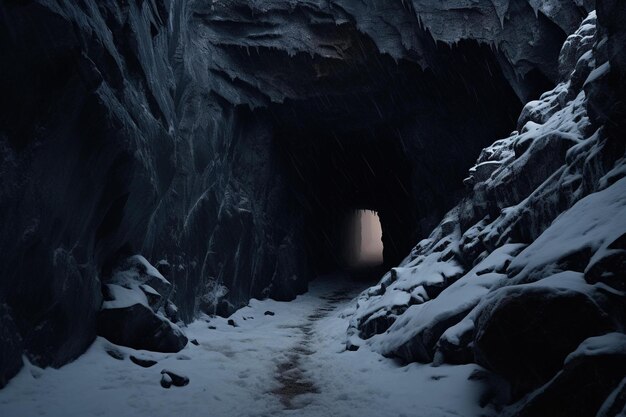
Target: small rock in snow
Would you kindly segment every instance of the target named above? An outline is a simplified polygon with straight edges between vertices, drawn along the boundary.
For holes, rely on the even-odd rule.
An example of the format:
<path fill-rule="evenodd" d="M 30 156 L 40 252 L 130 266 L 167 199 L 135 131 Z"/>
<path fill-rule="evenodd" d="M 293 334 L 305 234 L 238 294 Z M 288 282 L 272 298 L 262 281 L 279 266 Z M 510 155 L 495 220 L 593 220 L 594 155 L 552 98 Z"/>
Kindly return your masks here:
<path fill-rule="evenodd" d="M 172 379 L 168 374 L 164 373 L 163 372 L 161 379 L 161 386 L 164 388 L 170 388 L 172 384 Z"/>
<path fill-rule="evenodd" d="M 228 325 L 235 327 L 239 327 L 238 326 L 233 319 L 229 319 L 228 321 Z"/>
<path fill-rule="evenodd" d="M 357 351 L 359 348 L 359 346 L 348 342 L 347 347 L 346 345 L 346 350 L 351 351 Z"/>
<path fill-rule="evenodd" d="M 265 311 L 264 315 L 269 316 L 274 316 L 275 314 L 274 312 L 267 310 L 269 311 Z"/>
<path fill-rule="evenodd" d="M 151 367 L 157 363 L 157 361 L 149 359 L 145 359 L 139 358 L 133 355 L 130 355 L 130 360 L 134 363 L 142 367 L 147 368 Z"/>
<path fill-rule="evenodd" d="M 108 348 L 107 350 L 106 348 L 106 353 L 113 358 L 117 360 L 124 360 L 125 358 L 124 353 L 114 348 Z"/>
<path fill-rule="evenodd" d="M 189 378 L 185 376 L 179 375 L 173 372 L 164 369 L 160 372 L 164 376 L 168 376 L 171 383 L 170 385 L 173 385 L 179 387 L 185 386 L 189 384 Z M 162 378 L 162 385 L 163 383 L 163 376 Z"/>

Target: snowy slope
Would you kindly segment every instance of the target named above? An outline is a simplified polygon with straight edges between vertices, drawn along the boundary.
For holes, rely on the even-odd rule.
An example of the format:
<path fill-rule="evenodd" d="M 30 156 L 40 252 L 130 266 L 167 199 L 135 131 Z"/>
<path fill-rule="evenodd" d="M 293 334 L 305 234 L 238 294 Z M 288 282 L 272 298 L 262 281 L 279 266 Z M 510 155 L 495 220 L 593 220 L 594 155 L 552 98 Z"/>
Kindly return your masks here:
<path fill-rule="evenodd" d="M 601 31 L 596 33 L 596 14 L 592 12 L 564 44 L 560 57 L 562 83 L 525 106 L 518 123 L 518 131 L 484 149 L 467 179 L 468 195 L 444 219 L 428 238 L 420 242 L 402 264 L 385 275 L 379 284 L 362 293 L 349 332 L 349 345 L 368 346 L 387 356 L 401 358 L 404 362 L 478 363 L 508 379 L 512 402 L 547 382 L 562 368 L 566 356 L 587 338 L 614 331 L 624 332 L 626 320 L 626 294 L 623 274 L 626 267 L 626 163 L 623 139 L 610 133 L 590 115 L 588 96 L 609 78 L 610 63 L 606 61 L 606 39 Z M 599 407 L 594 396 L 607 396 L 615 383 L 609 373 L 587 376 L 603 387 L 587 394 L 589 403 Z M 550 401 L 530 403 L 551 416 L 563 412 L 549 409 Z M 598 339 L 597 344 L 613 344 L 617 338 Z M 551 402 L 564 400 L 553 388 Z M 514 412 L 526 415 L 523 406 Z"/>
<path fill-rule="evenodd" d="M 59 369 L 41 369 L 29 363 L 0 393 L 0 415 L 20 417 L 47 416 L 51 417 L 124 416 L 246 416 L 377 417 L 382 415 L 432 417 L 493 415 L 493 409 L 478 407 L 479 399 L 485 393 L 482 382 L 469 376 L 481 369 L 475 365 L 433 367 L 415 364 L 404 367 L 365 349 L 354 352 L 345 350 L 345 330 L 354 308 L 355 283 L 339 277 L 328 277 L 315 282 L 309 292 L 292 302 L 284 302 L 251 300 L 250 305 L 237 311 L 231 318 L 238 327 L 228 325 L 227 319 L 206 317 L 192 323 L 185 329 L 188 337 L 197 340 L 198 345 L 190 344 L 178 354 L 161 354 L 115 346 L 100 337 L 78 360 Z M 163 389 L 159 383 L 162 368 L 190 378 L 189 385 Z M 294 355 L 298 356 L 297 365 L 287 371 L 299 373 L 294 388 L 298 394 L 291 397 L 282 386 L 285 364 L 294 364 Z M 145 369 L 131 362 L 130 355 L 159 362 Z M 310 388 L 298 390 L 297 381 L 310 383 Z M 302 328 L 311 325 L 309 343 Z M 110 357 L 106 350 L 113 352 L 122 359 Z"/>

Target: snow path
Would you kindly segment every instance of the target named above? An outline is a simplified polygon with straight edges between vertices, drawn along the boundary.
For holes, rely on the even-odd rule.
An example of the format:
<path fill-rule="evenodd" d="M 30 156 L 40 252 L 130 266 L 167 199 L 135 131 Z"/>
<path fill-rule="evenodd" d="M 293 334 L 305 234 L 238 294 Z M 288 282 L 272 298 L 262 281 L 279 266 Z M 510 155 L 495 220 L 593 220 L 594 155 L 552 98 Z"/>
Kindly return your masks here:
<path fill-rule="evenodd" d="M 312 349 L 312 340 L 320 335 L 313 331 L 314 325 L 321 319 L 325 318 L 341 304 L 351 300 L 356 294 L 347 287 L 335 291 L 319 298 L 326 302 L 317 307 L 313 312 L 307 316 L 305 322 L 292 327 L 302 333 L 301 339 L 289 349 L 285 359 L 278 364 L 276 378 L 280 385 L 273 393 L 279 396 L 281 402 L 286 409 L 299 409 L 292 403 L 297 396 L 311 393 L 316 394 L 320 392 L 314 381 L 308 378 L 302 363 L 309 356 L 313 355 L 317 352 Z"/>
<path fill-rule="evenodd" d="M 480 408 L 477 404 L 484 391 L 479 381 L 467 378 L 479 367 L 475 365 L 433 367 L 417 364 L 403 366 L 363 347 L 355 352 L 345 351 L 346 331 L 349 320 L 355 309 L 354 296 L 366 286 L 335 275 L 314 281 L 309 292 L 290 302 L 251 300 L 250 305 L 230 316 L 236 326 L 229 325 L 227 319 L 206 317 L 196 321 L 184 329 L 190 340 L 197 340 L 198 346 L 191 343 L 178 354 L 160 354 L 115 346 L 100 337 L 78 360 L 59 369 L 41 369 L 28 364 L 0 393 L 0 416 L 13 417 L 165 416 L 254 417 L 276 416 L 347 417 L 403 416 L 407 417 L 482 416 L 496 415 L 493 410 Z M 164 389 L 159 385 L 163 369 L 190 377 L 189 386 Z M 131 362 L 130 356 L 154 360 L 158 363 L 146 369 Z M 107 351 L 121 358 L 116 360 Z"/>

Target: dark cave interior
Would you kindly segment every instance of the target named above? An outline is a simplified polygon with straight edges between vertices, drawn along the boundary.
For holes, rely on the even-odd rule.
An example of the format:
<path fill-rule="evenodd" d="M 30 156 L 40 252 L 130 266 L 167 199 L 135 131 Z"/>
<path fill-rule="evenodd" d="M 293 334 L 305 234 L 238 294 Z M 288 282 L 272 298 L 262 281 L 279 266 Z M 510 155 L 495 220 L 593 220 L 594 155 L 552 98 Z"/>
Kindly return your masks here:
<path fill-rule="evenodd" d="M 274 125 L 274 143 L 290 185 L 295 206 L 304 216 L 304 246 L 313 276 L 342 268 L 341 247 L 347 233 L 346 219 L 357 209 L 373 210 L 379 214 L 383 232 L 384 267 L 389 268 L 398 264 L 408 253 L 417 240 L 424 238 L 435 223 L 458 199 L 464 175 L 483 147 L 513 130 L 522 105 L 499 67 L 494 51 L 475 42 L 462 42 L 453 46 L 434 44 L 436 58 L 432 68 L 424 70 L 417 64 L 403 61 L 396 62 L 384 54 L 363 64 L 362 71 L 350 74 L 330 68 L 330 84 L 337 83 L 331 90 L 323 89 L 306 100 L 290 100 L 270 106 L 269 113 Z M 540 92 L 547 82 L 544 76 L 533 72 L 527 82 Z"/>

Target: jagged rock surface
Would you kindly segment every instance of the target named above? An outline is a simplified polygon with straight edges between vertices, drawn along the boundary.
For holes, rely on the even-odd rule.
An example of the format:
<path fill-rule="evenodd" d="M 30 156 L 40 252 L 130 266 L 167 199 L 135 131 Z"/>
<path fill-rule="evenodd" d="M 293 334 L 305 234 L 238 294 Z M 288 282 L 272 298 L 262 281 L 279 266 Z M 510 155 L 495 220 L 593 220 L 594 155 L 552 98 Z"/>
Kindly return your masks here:
<path fill-rule="evenodd" d="M 98 315 L 97 324 L 98 335 L 102 336 L 114 343 L 136 349 L 164 352 L 178 352 L 186 346 L 188 340 L 180 328 L 169 320 L 175 318 L 171 311 L 176 310 L 176 306 L 168 300 L 173 286 L 146 259 L 139 255 L 135 255 L 125 260 L 114 270 L 113 275 L 103 287 L 104 302 Z"/>
<path fill-rule="evenodd" d="M 442 2 L 422 0 L 308 1 L 79 1 L 38 0 L 29 2 L 5 1 L 0 6 L 0 219 L 0 304 L 8 335 L 1 346 L 15 358 L 22 349 L 38 366 L 59 366 L 78 356 L 94 338 L 102 299 L 101 284 L 108 284 L 114 268 L 131 254 L 142 253 L 172 282 L 181 319 L 190 320 L 199 310 L 226 315 L 253 296 L 288 299 L 305 290 L 311 272 L 308 229 L 316 229 L 323 222 L 315 217 L 323 205 L 311 201 L 326 184 L 319 182 L 309 195 L 300 189 L 316 175 L 315 155 L 330 154 L 345 145 L 367 147 L 370 155 L 381 156 L 376 168 L 382 174 L 374 194 L 350 196 L 341 209 L 379 208 L 384 230 L 386 258 L 393 263 L 455 203 L 461 192 L 460 178 L 479 150 L 508 128 L 521 103 L 558 80 L 557 54 L 566 35 L 574 30 L 592 3 L 578 0 Z M 613 121 L 620 110 L 607 107 L 606 94 L 619 94 L 621 90 L 599 87 L 593 92 L 594 114 Z M 620 20 L 607 13 L 607 56 L 619 60 Z M 457 277 L 452 274 L 415 297 L 432 297 Z M 364 189 L 374 183 L 363 161 L 347 161 L 367 175 L 357 176 Z M 349 180 L 325 196 L 328 202 L 344 196 Z M 563 153 L 569 142 L 558 136 L 548 148 Z M 12 359 L 0 371 L 2 382 L 17 370 Z M 290 163 L 295 161 L 308 168 L 301 183 Z M 493 167 L 483 163 L 475 175 L 487 176 Z M 332 230 L 334 218 L 327 212 L 323 230 Z M 401 167 L 393 172 L 379 167 Z M 328 161 L 328 167 L 346 162 Z"/>
<path fill-rule="evenodd" d="M 587 337 L 599 351 L 619 350 L 626 322 L 625 310 L 623 244 L 626 228 L 626 188 L 623 128 L 624 48 L 618 49 L 610 38 L 623 39 L 624 28 L 617 28 L 616 20 L 626 21 L 623 8 L 612 2 L 598 2 L 599 19 L 593 11 L 565 43 L 559 56 L 561 83 L 524 107 L 518 123 L 518 131 L 484 149 L 466 181 L 469 195 L 450 211 L 429 238 L 420 242 L 402 264 L 383 277 L 380 283 L 362 294 L 349 333 L 349 346 L 367 343 L 381 353 L 411 361 L 442 363 L 478 363 L 508 380 L 515 405 L 508 410 L 515 415 L 594 415 L 621 379 L 624 357 L 610 353 L 604 358 L 565 360 Z M 435 281 L 443 283 L 444 290 L 430 296 L 427 285 Z M 592 384 L 571 396 L 571 386 L 583 382 Z M 558 410 L 554 407 L 575 397 L 576 401 Z M 384 328 L 370 324 L 384 316 Z M 605 100 L 598 111 L 600 96 Z M 615 337 L 601 336 L 612 331 Z M 586 404 L 577 408 L 578 400 Z"/>

